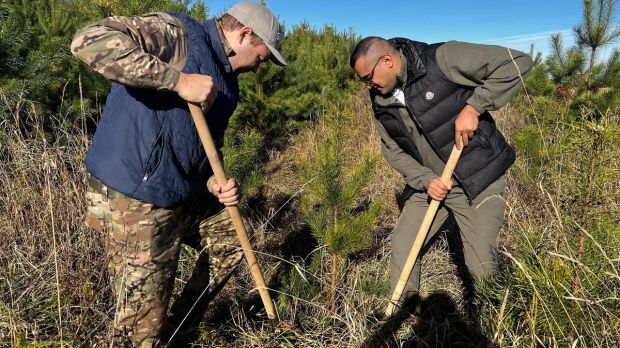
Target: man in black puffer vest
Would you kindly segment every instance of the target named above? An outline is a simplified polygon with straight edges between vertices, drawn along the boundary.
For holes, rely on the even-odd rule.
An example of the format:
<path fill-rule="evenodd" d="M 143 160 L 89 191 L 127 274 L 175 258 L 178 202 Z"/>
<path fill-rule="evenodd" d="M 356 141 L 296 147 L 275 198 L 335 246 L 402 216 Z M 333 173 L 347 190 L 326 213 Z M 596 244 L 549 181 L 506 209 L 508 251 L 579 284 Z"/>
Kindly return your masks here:
<path fill-rule="evenodd" d="M 482 45 L 451 41 L 432 45 L 401 38 L 387 40 L 377 37 L 368 37 L 358 43 L 350 57 L 350 65 L 369 89 L 383 154 L 391 166 L 402 174 L 406 183 L 405 194 L 406 201 L 392 237 L 391 284 L 394 289 L 429 204 L 429 197 L 442 202 L 425 241 L 424 251 L 447 217 L 452 216 L 459 226 L 466 266 L 476 279 L 489 274 L 494 268 L 492 252 L 504 219 L 504 173 L 515 160 L 515 153 L 498 130 L 489 112 L 504 106 L 515 94 L 532 66 L 532 58 L 521 52 L 497 46 Z M 439 179 L 454 144 L 462 140 L 465 147 L 449 185 L 444 185 Z M 418 259 L 404 292 L 403 301 L 417 295 L 420 281 L 420 259 Z"/>

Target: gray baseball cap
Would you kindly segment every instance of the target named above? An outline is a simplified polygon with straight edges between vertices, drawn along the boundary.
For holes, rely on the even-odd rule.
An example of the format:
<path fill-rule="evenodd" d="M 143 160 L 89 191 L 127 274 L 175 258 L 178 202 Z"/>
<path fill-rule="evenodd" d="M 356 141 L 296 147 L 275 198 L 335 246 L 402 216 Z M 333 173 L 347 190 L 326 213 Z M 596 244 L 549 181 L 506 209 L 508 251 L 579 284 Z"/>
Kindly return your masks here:
<path fill-rule="evenodd" d="M 278 50 L 280 46 L 280 41 L 279 24 L 277 19 L 271 11 L 265 6 L 258 3 L 250 2 L 242 2 L 235 5 L 226 12 L 244 25 L 251 27 L 254 33 L 264 42 L 271 52 L 273 62 L 278 65 L 283 66 L 288 65 Z"/>

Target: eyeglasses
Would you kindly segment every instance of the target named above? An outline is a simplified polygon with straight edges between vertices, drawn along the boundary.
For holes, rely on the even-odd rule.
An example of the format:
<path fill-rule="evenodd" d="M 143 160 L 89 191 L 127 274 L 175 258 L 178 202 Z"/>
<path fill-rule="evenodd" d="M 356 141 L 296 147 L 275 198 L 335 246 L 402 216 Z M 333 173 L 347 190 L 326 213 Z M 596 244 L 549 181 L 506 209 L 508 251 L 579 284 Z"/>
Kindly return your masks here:
<path fill-rule="evenodd" d="M 360 77 L 360 80 L 368 86 L 373 86 L 374 84 L 375 83 L 371 80 L 373 79 L 375 70 L 379 63 L 385 55 L 381 55 L 373 67 L 370 73 L 364 77 Z"/>

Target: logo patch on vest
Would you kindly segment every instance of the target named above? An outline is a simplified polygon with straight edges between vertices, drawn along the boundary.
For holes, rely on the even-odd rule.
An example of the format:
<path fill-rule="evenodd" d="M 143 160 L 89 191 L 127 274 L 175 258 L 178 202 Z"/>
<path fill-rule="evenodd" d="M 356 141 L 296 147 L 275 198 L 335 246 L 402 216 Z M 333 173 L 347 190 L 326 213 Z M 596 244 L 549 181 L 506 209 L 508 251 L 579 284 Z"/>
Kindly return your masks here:
<path fill-rule="evenodd" d="M 427 100 L 429 100 L 433 99 L 434 95 L 434 93 L 430 91 L 429 91 L 427 92 L 426 92 L 425 96 Z"/>

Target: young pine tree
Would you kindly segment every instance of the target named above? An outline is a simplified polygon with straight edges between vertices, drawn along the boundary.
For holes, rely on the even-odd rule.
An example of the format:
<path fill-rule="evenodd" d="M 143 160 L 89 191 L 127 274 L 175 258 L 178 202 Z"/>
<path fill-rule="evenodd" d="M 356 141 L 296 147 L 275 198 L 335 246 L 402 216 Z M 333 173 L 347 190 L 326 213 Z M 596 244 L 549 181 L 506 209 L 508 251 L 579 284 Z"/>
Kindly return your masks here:
<path fill-rule="evenodd" d="M 587 88 L 590 89 L 592 85 L 592 80 L 597 61 L 597 50 L 602 47 L 610 44 L 620 37 L 620 26 L 614 25 L 613 20 L 616 4 L 616 0 L 583 0 L 583 19 L 582 23 L 575 27 L 574 30 L 577 40 L 578 45 L 586 49 L 589 54 L 589 64 L 587 70 Z"/>
<path fill-rule="evenodd" d="M 330 307 L 333 313 L 336 309 L 336 287 L 340 262 L 348 255 L 369 246 L 370 233 L 374 227 L 382 210 L 380 203 L 366 201 L 363 192 L 368 185 L 371 174 L 378 159 L 364 154 L 362 160 L 352 158 L 351 154 L 356 144 L 355 140 L 345 136 L 346 130 L 354 126 L 350 116 L 333 106 L 331 112 L 323 118 L 323 124 L 318 126 L 323 129 L 316 134 L 323 134 L 316 142 L 314 148 L 309 150 L 307 157 L 301 160 L 298 166 L 301 178 L 307 185 L 302 200 L 302 209 L 314 236 L 325 246 L 330 258 Z"/>
<path fill-rule="evenodd" d="M 553 82 L 560 86 L 566 88 L 568 95 L 573 96 L 579 95 L 581 90 L 585 84 L 583 81 L 586 73 L 586 59 L 583 51 L 576 47 L 572 47 L 565 49 L 560 34 L 553 34 L 551 37 L 551 54 L 546 60 L 546 64 L 550 75 Z"/>

